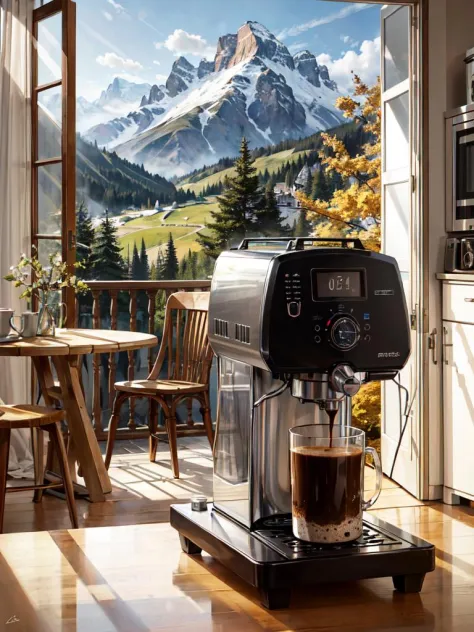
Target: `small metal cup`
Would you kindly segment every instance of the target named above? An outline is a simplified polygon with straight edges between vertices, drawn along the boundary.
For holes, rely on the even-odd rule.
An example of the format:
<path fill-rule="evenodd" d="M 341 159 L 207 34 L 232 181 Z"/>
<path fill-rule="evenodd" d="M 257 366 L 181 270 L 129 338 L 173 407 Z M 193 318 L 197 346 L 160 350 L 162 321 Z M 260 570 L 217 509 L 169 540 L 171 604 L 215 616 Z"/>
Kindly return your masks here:
<path fill-rule="evenodd" d="M 193 511 L 197 511 L 201 512 L 207 510 L 207 498 L 204 496 L 198 495 L 191 497 L 191 507 Z"/>

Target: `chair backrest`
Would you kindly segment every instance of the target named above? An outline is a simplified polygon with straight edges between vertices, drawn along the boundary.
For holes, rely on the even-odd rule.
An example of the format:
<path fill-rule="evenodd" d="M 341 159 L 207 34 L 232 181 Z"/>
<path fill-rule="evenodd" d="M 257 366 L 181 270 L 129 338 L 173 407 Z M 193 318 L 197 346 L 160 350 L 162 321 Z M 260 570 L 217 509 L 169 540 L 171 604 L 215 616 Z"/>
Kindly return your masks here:
<path fill-rule="evenodd" d="M 180 380 L 208 384 L 213 354 L 208 338 L 208 324 L 209 292 L 177 292 L 169 296 L 166 306 L 163 335 L 157 358 L 148 379 L 158 379 L 167 358 L 168 364 L 167 379 Z"/>

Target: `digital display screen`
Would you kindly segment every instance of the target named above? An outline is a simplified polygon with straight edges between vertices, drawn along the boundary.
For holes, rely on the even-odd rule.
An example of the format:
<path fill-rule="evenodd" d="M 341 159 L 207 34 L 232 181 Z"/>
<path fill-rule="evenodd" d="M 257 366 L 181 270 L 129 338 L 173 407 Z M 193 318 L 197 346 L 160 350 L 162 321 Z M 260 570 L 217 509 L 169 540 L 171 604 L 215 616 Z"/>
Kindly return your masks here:
<path fill-rule="evenodd" d="M 363 287 L 363 272 L 360 270 L 332 270 L 328 271 L 312 270 L 312 286 L 313 300 L 318 300 L 330 298 L 360 298 L 364 296 Z"/>

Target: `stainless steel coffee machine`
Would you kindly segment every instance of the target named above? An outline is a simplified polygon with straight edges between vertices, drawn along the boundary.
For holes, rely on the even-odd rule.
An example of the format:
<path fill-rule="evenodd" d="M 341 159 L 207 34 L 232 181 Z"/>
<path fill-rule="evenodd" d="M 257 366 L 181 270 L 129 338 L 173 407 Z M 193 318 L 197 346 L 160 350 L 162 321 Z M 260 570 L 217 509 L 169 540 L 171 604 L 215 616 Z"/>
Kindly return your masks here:
<path fill-rule="evenodd" d="M 307 583 L 392 575 L 396 589 L 408 592 L 420 591 L 425 573 L 434 569 L 434 547 L 373 518 L 366 517 L 363 537 L 355 542 L 338 545 L 321 545 L 299 541 L 292 535 L 289 453 L 289 429 L 295 425 L 328 423 L 328 410 L 338 410 L 337 423 L 351 424 L 351 398 L 365 381 L 394 379 L 410 355 L 410 332 L 404 293 L 398 267 L 394 258 L 364 250 L 359 240 L 297 239 L 245 240 L 238 249 L 223 253 L 217 260 L 211 287 L 209 322 L 209 338 L 218 360 L 218 410 L 214 453 L 213 502 L 200 512 L 185 504 L 171 507 L 171 524 L 179 531 L 183 550 L 191 554 L 206 550 L 259 589 L 263 604 L 270 608 L 288 606 L 292 587 Z"/>

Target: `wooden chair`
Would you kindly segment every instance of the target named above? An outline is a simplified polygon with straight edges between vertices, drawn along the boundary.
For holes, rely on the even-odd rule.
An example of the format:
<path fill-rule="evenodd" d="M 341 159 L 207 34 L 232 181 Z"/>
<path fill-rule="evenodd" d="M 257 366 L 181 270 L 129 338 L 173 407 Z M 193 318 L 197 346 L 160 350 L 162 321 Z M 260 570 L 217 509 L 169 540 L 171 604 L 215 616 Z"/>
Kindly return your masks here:
<path fill-rule="evenodd" d="M 73 528 L 78 528 L 78 521 L 72 481 L 68 466 L 66 452 L 60 427 L 58 422 L 62 421 L 64 415 L 63 411 L 47 407 L 31 405 L 0 405 L 0 534 L 3 530 L 3 523 L 6 493 L 20 491 L 41 490 L 64 486 L 65 493 L 70 517 Z M 40 484 L 36 481 L 34 485 L 7 487 L 7 478 L 11 430 L 20 428 L 37 429 L 48 432 L 50 437 L 50 441 L 57 454 L 62 478 L 62 482 L 47 484 Z M 35 462 L 35 471 L 38 466 Z"/>
<path fill-rule="evenodd" d="M 179 404 L 184 400 L 195 399 L 199 401 L 204 428 L 212 448 L 214 436 L 210 411 L 209 392 L 209 378 L 213 354 L 209 344 L 207 332 L 208 320 L 209 292 L 176 292 L 169 297 L 166 306 L 163 336 L 157 358 L 151 372 L 146 380 L 123 381 L 115 384 L 116 395 L 109 427 L 105 464 L 108 470 L 110 464 L 122 405 L 128 398 L 145 397 L 151 399 L 154 403 L 149 423 L 150 432 L 149 449 L 150 461 L 155 461 L 158 442 L 157 405 L 163 410 L 171 454 L 173 475 L 179 479 L 179 470 L 177 452 L 177 424 L 176 411 Z M 160 379 L 159 376 L 165 364 L 167 360 L 167 379 Z"/>

